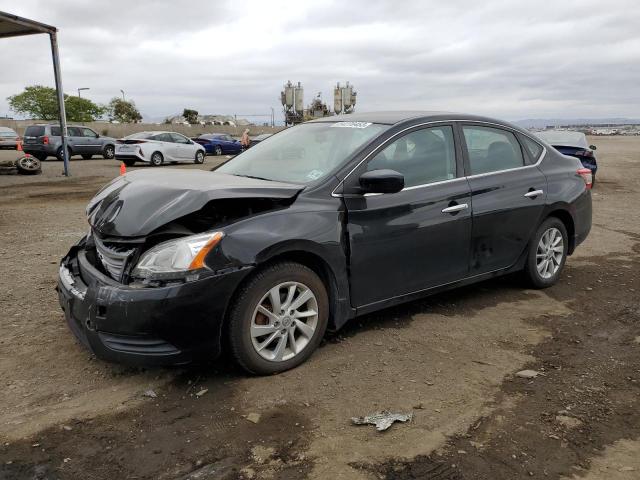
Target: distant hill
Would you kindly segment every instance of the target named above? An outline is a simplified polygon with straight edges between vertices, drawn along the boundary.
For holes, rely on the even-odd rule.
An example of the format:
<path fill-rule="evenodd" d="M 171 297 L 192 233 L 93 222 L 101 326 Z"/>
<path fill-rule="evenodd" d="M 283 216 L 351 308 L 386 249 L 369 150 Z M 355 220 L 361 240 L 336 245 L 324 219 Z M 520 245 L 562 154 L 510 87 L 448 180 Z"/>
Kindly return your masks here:
<path fill-rule="evenodd" d="M 568 118 L 560 119 L 556 118 L 544 119 L 526 119 L 515 121 L 514 123 L 524 128 L 543 128 L 547 126 L 580 125 L 611 125 L 634 124 L 640 124 L 640 119 L 627 118 L 621 117 L 619 118 L 613 117 L 611 118 Z"/>

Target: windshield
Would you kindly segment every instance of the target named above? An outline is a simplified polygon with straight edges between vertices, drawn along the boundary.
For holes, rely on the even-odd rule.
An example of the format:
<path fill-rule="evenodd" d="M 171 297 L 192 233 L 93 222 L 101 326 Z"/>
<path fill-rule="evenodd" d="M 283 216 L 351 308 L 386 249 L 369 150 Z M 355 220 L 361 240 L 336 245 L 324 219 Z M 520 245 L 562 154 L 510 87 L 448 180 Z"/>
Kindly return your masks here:
<path fill-rule="evenodd" d="M 217 169 L 217 171 L 228 174 L 304 184 L 319 180 L 341 164 L 360 147 L 387 129 L 388 125 L 375 124 L 364 122 L 327 122 L 302 124 L 285 130 L 254 146 Z"/>

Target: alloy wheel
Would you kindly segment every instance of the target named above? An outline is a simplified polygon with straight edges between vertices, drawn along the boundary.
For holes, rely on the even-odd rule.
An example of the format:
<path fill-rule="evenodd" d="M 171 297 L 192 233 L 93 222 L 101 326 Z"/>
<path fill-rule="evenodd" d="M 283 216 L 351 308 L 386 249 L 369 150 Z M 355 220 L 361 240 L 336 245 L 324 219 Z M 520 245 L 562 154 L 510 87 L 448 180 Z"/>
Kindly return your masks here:
<path fill-rule="evenodd" d="M 18 161 L 18 166 L 22 169 L 26 171 L 33 172 L 37 171 L 41 168 L 40 163 L 35 157 L 30 156 L 21 157 Z"/>
<path fill-rule="evenodd" d="M 252 344 L 256 352 L 264 359 L 275 362 L 280 362 L 288 360 L 299 354 L 309 343 L 315 334 L 318 323 L 318 301 L 310 288 L 300 282 L 286 282 L 277 285 L 270 289 L 262 298 L 255 309 L 252 317 L 250 332 Z"/>
<path fill-rule="evenodd" d="M 544 279 L 548 279 L 554 276 L 560 268 L 563 260 L 564 252 L 564 243 L 562 234 L 557 228 L 553 227 L 546 230 L 541 237 L 536 250 L 536 265 L 539 275 Z"/>

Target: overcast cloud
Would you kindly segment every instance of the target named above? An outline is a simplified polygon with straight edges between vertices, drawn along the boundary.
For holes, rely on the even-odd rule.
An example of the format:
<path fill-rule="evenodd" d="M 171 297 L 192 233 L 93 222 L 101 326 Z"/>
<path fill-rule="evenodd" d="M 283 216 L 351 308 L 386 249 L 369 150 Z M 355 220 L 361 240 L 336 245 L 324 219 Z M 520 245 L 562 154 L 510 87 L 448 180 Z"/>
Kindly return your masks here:
<path fill-rule="evenodd" d="M 640 11 L 636 1 L 434 1 L 187 1 L 142 1 L 0 0 L 0 10 L 58 26 L 64 90 L 71 95 L 80 87 L 91 88 L 82 95 L 104 104 L 123 89 L 146 117 L 162 117 L 191 107 L 202 113 L 237 114 L 269 113 L 272 106 L 280 112 L 279 93 L 287 80 L 303 82 L 306 105 L 319 90 L 330 105 L 334 82 L 350 80 L 358 92 L 357 110 L 420 109 L 448 110 L 491 115 L 513 120 L 536 117 L 640 117 Z M 11 114 L 5 98 L 32 84 L 54 85 L 48 37 L 41 35 L 0 40 L 0 115 Z"/>

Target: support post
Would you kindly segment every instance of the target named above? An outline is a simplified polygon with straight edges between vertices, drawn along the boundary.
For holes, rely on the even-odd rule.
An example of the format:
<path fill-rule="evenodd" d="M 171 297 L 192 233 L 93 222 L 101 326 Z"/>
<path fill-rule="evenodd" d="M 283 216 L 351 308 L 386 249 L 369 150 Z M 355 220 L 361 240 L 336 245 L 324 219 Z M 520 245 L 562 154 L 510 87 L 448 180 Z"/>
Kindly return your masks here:
<path fill-rule="evenodd" d="M 67 138 L 68 137 L 66 119 L 66 114 L 64 100 L 64 94 L 62 84 L 57 39 L 57 34 L 54 32 L 49 34 L 50 36 L 55 80 L 59 112 L 61 136 L 63 152 L 64 166 L 64 176 L 70 176 L 69 165 L 69 156 Z"/>

